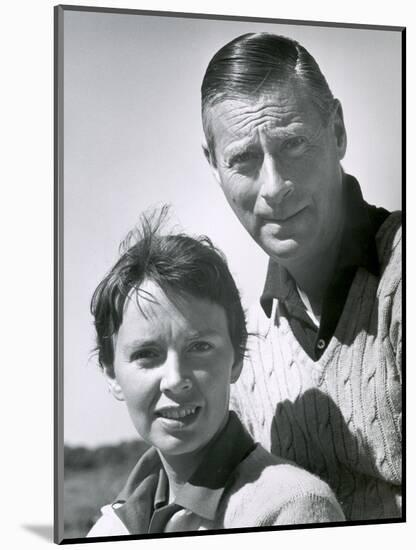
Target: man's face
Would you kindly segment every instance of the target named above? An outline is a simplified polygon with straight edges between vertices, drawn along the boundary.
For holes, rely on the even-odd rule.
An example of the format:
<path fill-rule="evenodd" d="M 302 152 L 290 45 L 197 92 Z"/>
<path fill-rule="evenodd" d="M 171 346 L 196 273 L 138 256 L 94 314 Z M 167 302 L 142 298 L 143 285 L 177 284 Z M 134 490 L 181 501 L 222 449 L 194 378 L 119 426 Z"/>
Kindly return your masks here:
<path fill-rule="evenodd" d="M 141 295 L 133 294 L 126 303 L 123 320 L 115 340 L 114 377 L 107 374 L 113 394 L 119 399 L 126 401 L 129 413 L 137 431 L 146 442 L 154 446 L 164 455 L 178 455 L 199 452 L 224 425 L 228 416 L 230 384 L 239 374 L 240 365 L 234 365 L 234 350 L 230 338 L 225 310 L 217 304 L 187 295 L 175 298 L 174 302 L 153 281 L 145 281 L 141 288 Z"/>
<path fill-rule="evenodd" d="M 211 107 L 207 115 L 214 143 L 215 158 L 210 158 L 211 165 L 229 203 L 243 225 L 249 233 L 271 258 L 288 265 L 292 262 L 304 262 L 313 255 L 324 253 L 340 223 L 341 205 L 341 174 L 340 161 L 345 152 L 346 142 L 345 130 L 340 106 L 334 110 L 328 123 L 324 125 L 316 108 L 295 85 L 283 85 L 255 99 L 241 99 L 225 100 Z"/>

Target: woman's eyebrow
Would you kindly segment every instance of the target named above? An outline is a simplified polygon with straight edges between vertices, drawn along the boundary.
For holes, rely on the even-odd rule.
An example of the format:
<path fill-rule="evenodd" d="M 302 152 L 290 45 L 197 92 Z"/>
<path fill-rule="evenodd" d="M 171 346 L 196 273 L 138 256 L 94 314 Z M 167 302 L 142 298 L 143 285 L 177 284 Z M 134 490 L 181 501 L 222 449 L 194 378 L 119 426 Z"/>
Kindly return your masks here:
<path fill-rule="evenodd" d="M 215 329 L 203 329 L 199 331 L 192 331 L 189 335 L 190 339 L 206 337 L 215 336 L 219 336 L 223 333 Z"/>
<path fill-rule="evenodd" d="M 143 338 L 139 338 L 129 342 L 125 343 L 123 347 L 123 351 L 127 353 L 131 353 L 131 352 L 136 350 L 141 347 L 158 345 L 158 341 L 156 339 L 148 338 L 150 339 Z"/>

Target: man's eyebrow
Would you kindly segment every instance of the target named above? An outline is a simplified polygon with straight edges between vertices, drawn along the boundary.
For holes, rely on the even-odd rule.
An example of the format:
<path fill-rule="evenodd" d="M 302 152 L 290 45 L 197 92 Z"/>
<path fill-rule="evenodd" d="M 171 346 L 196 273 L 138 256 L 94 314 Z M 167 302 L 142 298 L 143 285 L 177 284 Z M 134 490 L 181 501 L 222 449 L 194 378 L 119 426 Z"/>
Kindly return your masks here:
<path fill-rule="evenodd" d="M 240 154 L 256 150 L 256 142 L 246 142 L 244 143 L 240 143 L 229 147 L 225 149 L 224 154 L 224 158 L 228 161 L 232 160 L 232 159 Z"/>
<path fill-rule="evenodd" d="M 245 138 L 237 140 L 227 145 L 224 150 L 224 154 L 228 156 L 241 152 L 254 147 L 256 145 L 256 141 L 252 138 L 246 137 Z"/>
<path fill-rule="evenodd" d="M 283 139 L 282 140 L 301 135 L 306 134 L 304 126 L 299 124 L 294 124 L 289 127 L 282 130 L 279 134 L 279 138 Z"/>
<path fill-rule="evenodd" d="M 247 137 L 231 143 L 224 148 L 224 157 L 228 159 L 243 152 L 257 149 L 258 141 L 255 137 Z M 270 128 L 268 131 L 270 137 L 274 137 L 282 140 L 308 133 L 303 123 L 299 122 L 292 122 L 289 126 L 283 127 Z"/>

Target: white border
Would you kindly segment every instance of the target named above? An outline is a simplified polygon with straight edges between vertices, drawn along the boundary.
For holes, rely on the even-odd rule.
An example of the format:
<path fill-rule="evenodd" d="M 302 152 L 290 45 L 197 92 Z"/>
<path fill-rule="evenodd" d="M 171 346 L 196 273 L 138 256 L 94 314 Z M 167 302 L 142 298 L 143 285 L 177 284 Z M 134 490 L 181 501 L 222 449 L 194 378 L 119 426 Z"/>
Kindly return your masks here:
<path fill-rule="evenodd" d="M 1 24 L 2 75 L 1 126 L 2 152 L 1 173 L 2 297 L 2 354 L 1 437 L 2 447 L 2 545 L 7 548 L 42 548 L 51 543 L 35 533 L 26 526 L 51 527 L 53 514 L 52 389 L 52 291 L 53 285 L 52 264 L 53 98 L 53 2 L 48 0 L 22 0 L 18 2 L 5 2 L 2 8 Z M 412 127 L 415 123 L 414 110 L 409 99 L 416 96 L 413 67 L 415 63 L 414 41 L 415 18 L 412 14 L 412 3 L 404 0 L 369 2 L 360 1 L 338 2 L 301 0 L 286 3 L 258 0 L 251 2 L 222 0 L 200 1 L 159 0 L 73 2 L 80 5 L 222 14 L 404 26 L 408 27 L 408 74 L 408 151 L 414 151 Z M 408 480 L 408 524 L 304 530 L 205 537 L 105 543 L 120 550 L 139 544 L 149 548 L 187 549 L 198 545 L 199 549 L 247 544 L 287 547 L 351 548 L 355 543 L 363 547 L 370 544 L 380 550 L 402 545 L 416 536 L 414 459 L 415 455 L 412 420 L 415 416 L 411 388 L 416 388 L 415 375 L 412 368 L 414 354 L 410 348 L 413 324 L 410 319 L 414 303 L 414 292 L 409 283 L 408 294 Z M 410 160 L 408 168 L 408 243 L 414 232 L 412 217 L 414 169 Z M 408 252 L 408 280 L 413 281 L 413 258 Z"/>

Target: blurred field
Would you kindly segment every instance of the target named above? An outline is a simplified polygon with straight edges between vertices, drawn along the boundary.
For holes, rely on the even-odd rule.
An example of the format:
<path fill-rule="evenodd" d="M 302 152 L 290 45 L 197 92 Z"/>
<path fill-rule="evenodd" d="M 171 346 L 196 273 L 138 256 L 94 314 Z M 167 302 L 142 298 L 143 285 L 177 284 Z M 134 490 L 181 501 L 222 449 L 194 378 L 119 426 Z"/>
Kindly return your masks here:
<path fill-rule="evenodd" d="M 64 495 L 64 538 L 71 538 L 84 537 L 100 514 L 100 508 L 104 505 L 110 503 L 122 488 L 131 470 L 148 446 L 140 441 L 133 441 L 114 446 L 105 446 L 93 449 L 65 446 Z"/>

